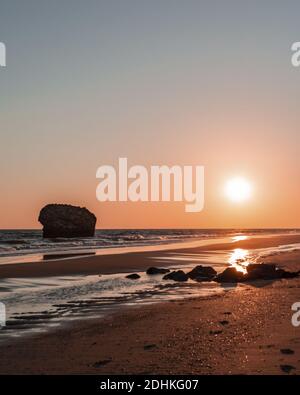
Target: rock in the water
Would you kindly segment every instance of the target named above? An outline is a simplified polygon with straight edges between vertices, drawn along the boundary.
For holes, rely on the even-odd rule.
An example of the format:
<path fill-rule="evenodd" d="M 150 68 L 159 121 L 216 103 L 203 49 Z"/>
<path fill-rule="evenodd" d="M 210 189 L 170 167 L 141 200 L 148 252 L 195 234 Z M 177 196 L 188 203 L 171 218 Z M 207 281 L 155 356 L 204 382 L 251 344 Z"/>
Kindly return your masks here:
<path fill-rule="evenodd" d="M 43 238 L 54 238 L 61 237 L 65 238 L 78 237 L 90 237 L 94 236 L 96 221 L 95 215 L 85 208 L 78 207 L 64 204 L 48 204 L 40 212 L 39 217 L 39 221 L 43 226 Z"/>
<path fill-rule="evenodd" d="M 206 266 L 198 265 L 189 272 L 187 274 L 188 277 L 196 281 L 212 281 L 217 274 L 217 273 L 212 267 Z"/>
<path fill-rule="evenodd" d="M 221 283 L 234 283 L 241 282 L 245 280 L 245 278 L 244 274 L 233 267 L 228 267 L 230 268 L 226 268 L 223 272 L 216 276 L 215 281 Z"/>
<path fill-rule="evenodd" d="M 177 270 L 179 271 L 174 271 L 168 274 L 167 274 L 162 278 L 165 280 L 171 280 L 176 281 L 183 282 L 188 280 L 188 275 L 181 270 Z"/>
<path fill-rule="evenodd" d="M 149 267 L 151 268 L 148 268 L 146 272 L 148 275 L 152 275 L 161 274 L 169 273 L 170 271 L 169 269 L 153 267 Z"/>
<path fill-rule="evenodd" d="M 126 276 L 126 278 L 136 280 L 134 279 L 139 279 L 140 277 L 140 275 L 136 273 L 132 273 L 134 274 L 130 274 Z"/>

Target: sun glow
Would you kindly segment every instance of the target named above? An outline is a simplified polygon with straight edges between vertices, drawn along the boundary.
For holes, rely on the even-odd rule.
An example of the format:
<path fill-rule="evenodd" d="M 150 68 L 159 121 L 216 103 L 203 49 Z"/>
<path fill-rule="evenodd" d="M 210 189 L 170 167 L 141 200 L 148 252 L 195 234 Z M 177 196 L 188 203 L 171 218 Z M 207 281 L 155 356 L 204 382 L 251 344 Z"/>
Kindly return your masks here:
<path fill-rule="evenodd" d="M 234 249 L 234 250 L 230 255 L 228 262 L 231 266 L 237 268 L 235 269 L 244 273 L 244 274 L 248 272 L 246 268 L 249 264 L 248 258 L 249 254 L 249 251 L 245 249 L 241 249 L 237 248 L 238 249 Z"/>
<path fill-rule="evenodd" d="M 241 177 L 237 177 L 232 179 L 228 180 L 225 186 L 225 193 L 226 195 L 231 201 L 239 203 L 249 199 L 251 197 L 252 191 L 252 187 L 249 181 Z"/>

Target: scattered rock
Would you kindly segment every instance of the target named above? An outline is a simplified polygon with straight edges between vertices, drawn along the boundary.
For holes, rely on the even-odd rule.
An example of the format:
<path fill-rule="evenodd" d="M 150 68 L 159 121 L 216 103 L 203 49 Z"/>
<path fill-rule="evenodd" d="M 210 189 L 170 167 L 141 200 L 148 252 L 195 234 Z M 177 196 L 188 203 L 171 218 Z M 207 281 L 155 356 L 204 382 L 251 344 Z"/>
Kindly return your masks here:
<path fill-rule="evenodd" d="M 174 271 L 170 273 L 165 275 L 163 278 L 165 280 L 170 280 L 182 282 L 187 281 L 189 277 L 188 277 L 186 273 L 185 273 L 181 270 L 177 270 L 179 271 Z"/>
<path fill-rule="evenodd" d="M 233 267 L 228 267 L 230 268 L 227 268 L 221 273 L 215 277 L 215 281 L 221 283 L 235 283 L 244 281 L 244 274 Z"/>
<path fill-rule="evenodd" d="M 48 204 L 40 212 L 38 220 L 43 226 L 43 238 L 54 238 L 61 237 L 65 238 L 80 237 L 90 237 L 94 236 L 96 221 L 96 216 L 87 209 L 70 205 L 62 204 Z"/>
<path fill-rule="evenodd" d="M 281 349 L 280 351 L 281 353 L 286 355 L 290 355 L 294 354 L 294 350 L 290 349 Z"/>
<path fill-rule="evenodd" d="M 170 272 L 170 270 L 169 269 L 153 267 L 149 267 L 151 268 L 148 268 L 146 272 L 148 275 L 165 274 Z"/>
<path fill-rule="evenodd" d="M 198 281 L 212 281 L 216 275 L 217 273 L 212 267 L 208 266 L 206 266 L 198 265 L 189 272 L 188 271 L 187 276 L 193 280 Z"/>
<path fill-rule="evenodd" d="M 247 273 L 245 274 L 239 271 L 234 267 L 230 267 L 226 269 L 221 273 L 215 277 L 214 281 L 221 283 L 230 283 L 245 282 L 259 280 L 271 280 L 285 278 L 293 278 L 298 276 L 300 272 L 289 272 L 282 269 L 278 269 L 275 264 L 265 264 L 249 264 L 247 267 Z"/>
<path fill-rule="evenodd" d="M 275 265 L 271 264 L 249 264 L 247 267 L 247 281 L 251 280 L 255 280 L 262 279 L 262 280 L 275 279 L 279 277 L 279 273 L 278 273 Z"/>
<path fill-rule="evenodd" d="M 295 367 L 291 365 L 280 365 L 281 370 L 285 373 L 289 373 L 288 374 L 293 370 L 295 370 Z"/>
<path fill-rule="evenodd" d="M 253 274 L 257 277 L 260 276 L 264 277 L 265 276 L 271 276 L 275 275 L 276 270 L 276 266 L 272 264 L 265 264 L 261 263 L 263 264 L 249 264 L 247 267 L 247 271 L 248 275 Z"/>
<path fill-rule="evenodd" d="M 139 279 L 140 277 L 140 275 L 136 273 L 132 273 L 134 274 L 130 274 L 126 276 L 126 278 L 136 280 L 134 279 Z"/>
<path fill-rule="evenodd" d="M 278 269 L 275 264 L 266 264 L 260 263 L 262 264 L 251 264 L 247 266 L 247 270 L 246 281 L 259 280 L 270 280 L 284 278 L 293 278 L 298 276 L 300 274 L 297 272 L 289 272 L 282 269 Z"/>

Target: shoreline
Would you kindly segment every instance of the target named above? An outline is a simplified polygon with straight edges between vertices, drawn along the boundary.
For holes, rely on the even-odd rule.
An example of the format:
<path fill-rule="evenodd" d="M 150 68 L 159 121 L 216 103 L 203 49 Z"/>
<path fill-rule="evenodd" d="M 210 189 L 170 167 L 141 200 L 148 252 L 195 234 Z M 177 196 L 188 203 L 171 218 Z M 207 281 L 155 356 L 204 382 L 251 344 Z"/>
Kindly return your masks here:
<path fill-rule="evenodd" d="M 180 253 L 185 254 L 199 254 L 204 252 L 225 251 L 229 251 L 237 248 L 246 249 L 257 249 L 262 248 L 277 247 L 281 245 L 300 243 L 300 235 L 275 235 L 273 236 L 249 237 L 245 240 L 233 241 L 227 238 L 227 242 L 218 243 L 216 240 L 205 240 L 202 246 L 203 240 L 194 242 L 192 244 L 199 244 L 193 247 L 190 243 L 173 246 L 161 249 L 156 249 L 157 246 L 153 246 L 150 251 L 146 250 L 132 252 L 120 251 L 116 251 L 111 253 L 55 260 L 11 264 L 4 264 L 0 265 L 0 279 L 11 278 L 28 278 L 58 276 L 78 274 L 82 275 L 95 274 L 107 274 L 128 273 L 145 270 L 149 267 L 154 265 L 154 261 L 163 255 Z M 160 262 L 159 265 L 163 267 L 167 265 Z"/>

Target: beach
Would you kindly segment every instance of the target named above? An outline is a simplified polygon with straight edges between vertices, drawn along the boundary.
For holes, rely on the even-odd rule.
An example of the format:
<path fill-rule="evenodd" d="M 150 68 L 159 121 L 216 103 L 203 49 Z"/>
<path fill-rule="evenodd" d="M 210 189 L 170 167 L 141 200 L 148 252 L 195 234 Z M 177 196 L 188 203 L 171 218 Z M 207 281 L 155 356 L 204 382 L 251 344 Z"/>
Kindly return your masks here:
<path fill-rule="evenodd" d="M 182 284 L 174 284 L 172 298 L 165 297 L 152 303 L 130 303 L 99 317 L 90 316 L 52 327 L 50 331 L 8 338 L 0 344 L 0 374 L 37 374 L 195 374 L 298 374 L 300 367 L 300 328 L 293 326 L 291 305 L 299 301 L 300 279 L 296 278 L 217 286 L 211 294 L 201 292 L 203 284 L 191 284 L 193 294 L 187 293 L 183 298 L 175 297 Z M 184 265 L 194 256 L 200 259 L 197 263 L 207 264 L 203 257 L 209 257 L 209 263 L 215 261 L 219 271 L 229 265 L 225 261 L 221 264 L 224 257 L 237 250 L 260 251 L 260 262 L 272 263 L 289 270 L 300 269 L 300 254 L 298 248 L 300 238 L 298 234 L 280 235 L 212 240 L 199 246 L 188 244 L 131 252 L 104 254 L 43 262 L 9 264 L 0 266 L 1 279 L 34 277 L 48 279 L 58 276 L 75 274 L 108 276 L 113 274 L 141 272 L 151 266 L 170 267 Z M 182 257 L 186 260 L 170 261 L 170 257 Z M 188 263 L 192 268 L 196 264 L 192 261 Z M 158 283 L 163 283 L 160 276 Z"/>
<path fill-rule="evenodd" d="M 167 254 L 192 254 L 196 255 L 204 252 L 227 251 L 239 248 L 242 249 L 254 249 L 276 247 L 283 245 L 295 244 L 300 242 L 300 235 L 279 235 L 275 236 L 247 237 L 246 239 L 238 240 L 227 238 L 220 241 L 217 239 L 211 239 L 205 242 L 199 241 L 175 244 L 171 247 L 167 245 L 161 246 L 149 246 L 140 248 L 136 247 L 132 249 L 128 248 L 122 248 L 111 250 L 101 250 L 98 255 L 78 258 L 59 259 L 46 261 L 41 264 L 41 262 L 31 262 L 29 258 L 23 258 L 24 262 L 15 264 L 2 264 L 0 267 L 0 278 L 21 277 L 43 277 L 76 274 L 103 274 L 124 273 L 145 270 L 150 266 L 151 260 L 155 259 Z"/>

